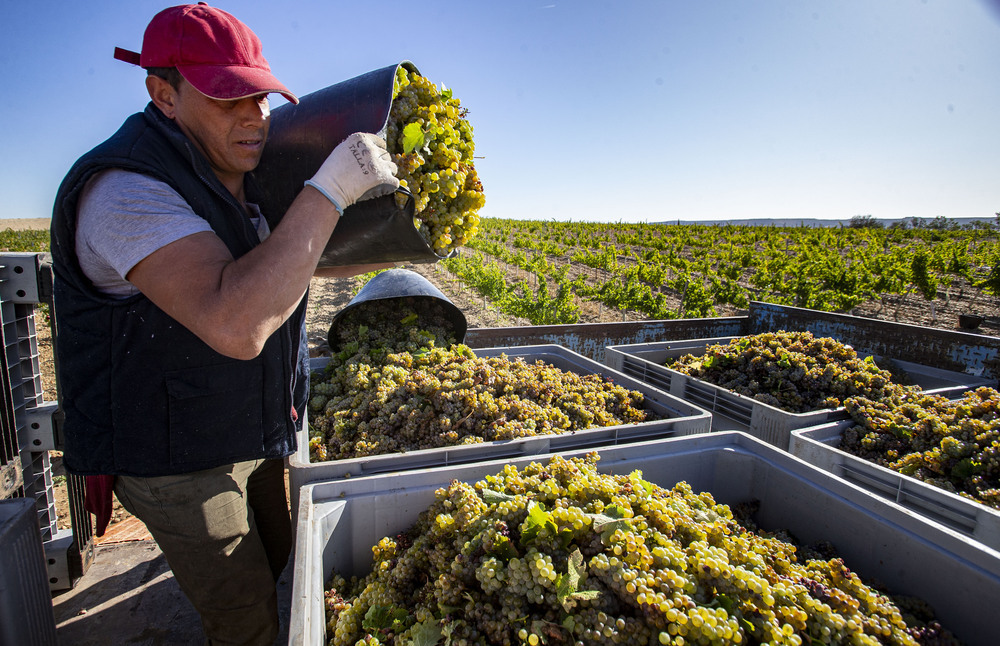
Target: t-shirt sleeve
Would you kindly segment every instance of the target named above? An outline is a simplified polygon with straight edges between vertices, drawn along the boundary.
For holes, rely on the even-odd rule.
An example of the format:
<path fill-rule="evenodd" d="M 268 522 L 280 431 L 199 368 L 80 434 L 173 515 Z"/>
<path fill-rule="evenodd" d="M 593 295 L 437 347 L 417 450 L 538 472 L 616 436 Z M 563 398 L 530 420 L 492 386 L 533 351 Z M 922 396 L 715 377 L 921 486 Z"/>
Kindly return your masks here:
<path fill-rule="evenodd" d="M 82 194 L 78 209 L 76 240 L 77 254 L 83 271 L 99 290 L 112 296 L 129 296 L 137 291 L 125 278 L 129 271 L 142 260 L 160 248 L 189 235 L 212 230 L 207 221 L 193 212 L 184 199 L 166 183 L 141 174 L 119 169 L 112 169 L 101 173 L 89 181 Z"/>

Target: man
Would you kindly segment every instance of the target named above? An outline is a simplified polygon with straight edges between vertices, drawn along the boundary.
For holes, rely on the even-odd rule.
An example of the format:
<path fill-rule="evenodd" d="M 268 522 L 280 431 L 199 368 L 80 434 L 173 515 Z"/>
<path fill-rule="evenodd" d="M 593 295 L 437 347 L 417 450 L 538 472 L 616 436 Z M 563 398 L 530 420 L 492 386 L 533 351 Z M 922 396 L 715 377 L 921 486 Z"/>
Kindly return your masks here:
<path fill-rule="evenodd" d="M 345 208 L 357 201 L 392 192 L 399 186 L 383 142 L 371 134 L 354 134 L 334 150 L 302 190 L 272 232 L 253 202 L 253 187 L 247 175 L 259 162 L 268 132 L 268 93 L 278 92 L 294 103 L 298 99 L 272 75 L 256 35 L 232 15 L 202 3 L 168 8 L 155 16 L 145 31 L 141 54 L 116 49 L 116 57 L 145 67 L 150 102 L 144 112 L 129 117 L 116 134 L 77 161 L 61 185 L 53 208 L 52 237 L 60 392 L 65 418 L 65 465 L 70 472 L 88 476 L 88 485 L 112 482 L 124 507 L 144 522 L 165 555 L 180 586 L 198 610 L 210 644 L 272 644 L 278 631 L 275 583 L 291 552 L 291 526 L 283 480 L 283 458 L 294 451 L 308 392 L 308 354 L 304 327 L 305 295 L 323 249 Z M 355 275 L 371 266 L 325 270 L 325 275 Z"/>

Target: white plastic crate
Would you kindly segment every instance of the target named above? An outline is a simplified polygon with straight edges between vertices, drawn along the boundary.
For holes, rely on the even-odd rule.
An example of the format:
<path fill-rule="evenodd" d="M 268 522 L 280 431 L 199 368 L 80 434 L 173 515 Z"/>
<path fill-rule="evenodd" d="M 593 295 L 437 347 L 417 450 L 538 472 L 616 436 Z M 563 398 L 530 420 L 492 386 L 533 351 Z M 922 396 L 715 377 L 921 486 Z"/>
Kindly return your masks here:
<path fill-rule="evenodd" d="M 0 644 L 6 645 L 43 646 L 54 646 L 57 642 L 56 627 L 46 566 L 46 559 L 34 501 L 28 497 L 0 501 Z"/>
<path fill-rule="evenodd" d="M 713 414 L 713 430 L 737 430 L 744 431 L 782 449 L 788 449 L 791 430 L 812 426 L 847 418 L 846 411 L 841 407 L 798 413 L 789 412 L 664 366 L 668 359 L 675 359 L 687 354 L 699 355 L 704 353 L 709 345 L 729 343 L 734 337 L 710 338 L 611 346 L 605 349 L 605 364 L 614 369 L 708 410 Z M 925 392 L 949 396 L 959 396 L 967 390 L 978 386 L 995 384 L 994 380 L 958 372 L 945 370 L 899 360 L 891 360 L 891 367 L 895 373 L 904 373 L 910 383 L 921 387 Z"/>
<path fill-rule="evenodd" d="M 814 465 L 873 493 L 891 500 L 928 518 L 968 536 L 996 550 L 1000 550 L 1000 511 L 863 459 L 838 448 L 844 432 L 855 424 L 851 419 L 796 430 L 792 432 L 789 449 L 792 454 Z"/>
<path fill-rule="evenodd" d="M 288 458 L 289 484 L 293 506 L 297 503 L 298 489 L 311 482 L 343 477 L 355 477 L 383 473 L 394 473 L 430 467 L 447 466 L 501 458 L 543 454 L 572 449 L 613 445 L 629 442 L 709 432 L 711 428 L 711 414 L 696 406 L 558 345 L 529 346 L 477 349 L 473 352 L 480 357 L 492 357 L 504 354 L 512 358 L 521 358 L 527 362 L 543 361 L 560 369 L 580 374 L 599 374 L 628 389 L 639 391 L 644 395 L 645 407 L 657 413 L 662 419 L 640 423 L 582 430 L 574 432 L 458 446 L 313 463 L 309 461 L 307 425 L 299 435 L 297 452 Z M 312 369 L 319 370 L 326 364 L 326 360 L 313 360 Z"/>
<path fill-rule="evenodd" d="M 864 578 L 877 579 L 895 594 L 915 595 L 931 604 L 941 622 L 966 644 L 995 644 L 995 620 L 990 610 L 1000 604 L 1000 553 L 891 502 L 878 497 L 742 432 L 721 432 L 601 448 L 599 470 L 624 474 L 639 468 L 647 480 L 668 488 L 684 480 L 696 491 L 709 491 L 717 502 L 730 505 L 755 500 L 761 502 L 755 519 L 764 530 L 786 529 L 806 544 L 829 540 L 848 566 Z M 435 490 L 456 479 L 473 483 L 511 463 L 520 468 L 533 461 L 545 461 L 546 455 L 346 480 L 313 483 L 303 488 L 298 509 L 289 644 L 319 646 L 325 643 L 324 586 L 334 568 L 345 576 L 364 575 L 371 566 L 371 548 L 380 538 L 404 532 L 433 500 Z M 579 457 L 587 451 L 563 452 L 564 458 Z"/>

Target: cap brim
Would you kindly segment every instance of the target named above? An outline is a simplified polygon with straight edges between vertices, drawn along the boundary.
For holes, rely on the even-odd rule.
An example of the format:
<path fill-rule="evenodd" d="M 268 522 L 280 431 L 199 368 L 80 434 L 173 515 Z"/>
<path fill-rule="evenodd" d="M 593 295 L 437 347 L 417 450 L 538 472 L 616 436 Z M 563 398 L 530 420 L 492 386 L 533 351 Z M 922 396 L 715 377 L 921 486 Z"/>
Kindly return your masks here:
<path fill-rule="evenodd" d="M 180 65 L 176 67 L 184 78 L 201 93 L 211 98 L 223 100 L 234 100 L 266 93 L 279 93 L 294 105 L 299 102 L 298 97 L 294 94 L 269 72 L 258 68 L 224 65 Z"/>

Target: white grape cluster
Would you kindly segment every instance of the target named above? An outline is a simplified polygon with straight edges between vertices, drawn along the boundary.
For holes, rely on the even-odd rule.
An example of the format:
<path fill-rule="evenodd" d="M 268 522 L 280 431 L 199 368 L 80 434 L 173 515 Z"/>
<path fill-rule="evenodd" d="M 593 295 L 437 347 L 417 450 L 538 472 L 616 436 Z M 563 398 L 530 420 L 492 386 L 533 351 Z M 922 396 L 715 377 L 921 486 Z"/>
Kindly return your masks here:
<path fill-rule="evenodd" d="M 456 481 L 436 492 L 435 500 L 405 533 L 382 539 L 373 549 L 374 560 L 369 575 L 349 579 L 335 572 L 325 592 L 329 645 L 338 646 L 381 644 L 431 644 L 506 646 L 636 644 L 686 645 L 767 644 L 816 646 L 822 644 L 958 644 L 919 604 L 908 604 L 905 612 L 888 596 L 863 582 L 841 559 L 782 540 L 779 534 L 756 531 L 750 519 L 738 521 L 730 507 L 716 503 L 709 493 L 696 493 L 683 481 L 669 490 L 652 484 L 638 472 L 609 475 L 598 473 L 596 453 L 583 458 L 565 459 L 555 454 L 546 465 L 536 461 L 520 470 L 510 465 L 472 484 Z"/>
<path fill-rule="evenodd" d="M 993 388 L 982 387 L 969 391 L 954 401 L 940 395 L 913 393 L 898 399 L 878 399 L 856 397 L 845 400 L 845 407 L 856 424 L 843 433 L 839 448 L 871 462 L 1000 510 L 1000 392 Z"/>
<path fill-rule="evenodd" d="M 310 460 L 325 461 L 553 434 L 570 433 L 584 429 L 640 423 L 657 419 L 660 415 L 646 406 L 642 393 L 628 389 L 597 373 L 586 374 L 563 370 L 540 360 L 529 361 L 509 356 L 479 357 L 466 345 L 455 343 L 443 321 L 425 310 L 422 315 L 404 305 L 389 301 L 374 304 L 364 310 L 365 325 L 346 315 L 339 329 L 341 350 L 332 357 L 324 371 L 312 374 L 310 408 Z"/>
<path fill-rule="evenodd" d="M 828 337 L 816 337 L 810 332 L 789 332 L 784 330 L 734 338 L 729 343 L 709 345 L 702 355 L 688 354 L 665 363 L 668 367 L 789 412 L 799 413 L 840 406 L 846 397 L 862 395 L 873 398 L 897 397 L 920 389 L 896 383 L 889 371 L 878 366 L 872 357 L 862 357 L 850 346 Z"/>
<path fill-rule="evenodd" d="M 474 165 L 473 129 L 466 118 L 467 112 L 449 90 L 439 88 L 420 75 L 399 65 L 396 73 L 386 138 L 388 149 L 398 168 L 397 175 L 402 185 L 414 195 L 416 225 L 436 253 L 444 255 L 465 244 L 478 230 L 480 209 L 486 204 L 483 188 Z"/>

